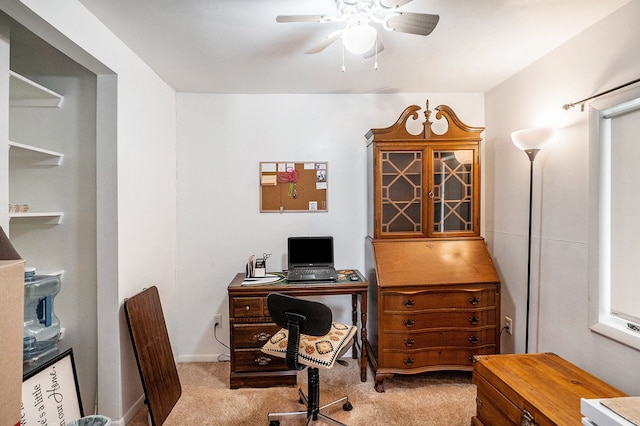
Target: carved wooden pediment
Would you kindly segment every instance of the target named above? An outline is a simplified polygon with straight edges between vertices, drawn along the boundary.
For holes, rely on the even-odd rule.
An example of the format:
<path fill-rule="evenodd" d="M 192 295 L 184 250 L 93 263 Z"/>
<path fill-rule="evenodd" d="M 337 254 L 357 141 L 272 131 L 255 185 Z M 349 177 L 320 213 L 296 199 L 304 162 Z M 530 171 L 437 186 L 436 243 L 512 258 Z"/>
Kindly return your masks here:
<path fill-rule="evenodd" d="M 436 113 L 435 118 L 437 120 L 445 119 L 447 123 L 447 130 L 441 134 L 435 133 L 432 129 L 433 122 L 430 119 L 432 111 L 429 108 L 429 102 L 427 99 L 426 106 L 423 113 L 425 118 L 423 125 L 423 132 L 418 134 L 412 134 L 407 129 L 407 121 L 410 119 L 415 120 L 419 120 L 419 112 L 422 108 L 416 105 L 412 105 L 406 108 L 394 124 L 386 128 L 372 129 L 367 133 L 366 138 L 370 139 L 391 141 L 395 140 L 438 141 L 454 140 L 458 141 L 467 140 L 481 140 L 480 133 L 484 131 L 484 127 L 472 127 L 467 125 L 461 121 L 450 107 L 446 105 L 440 105 L 435 108 Z"/>

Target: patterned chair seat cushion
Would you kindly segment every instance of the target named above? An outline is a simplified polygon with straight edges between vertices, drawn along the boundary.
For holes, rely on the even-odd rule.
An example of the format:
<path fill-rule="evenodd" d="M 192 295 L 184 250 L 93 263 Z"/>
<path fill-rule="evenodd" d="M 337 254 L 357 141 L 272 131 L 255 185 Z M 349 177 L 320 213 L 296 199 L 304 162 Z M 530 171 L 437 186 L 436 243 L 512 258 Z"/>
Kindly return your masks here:
<path fill-rule="evenodd" d="M 336 360 L 348 349 L 357 330 L 357 326 L 347 325 L 333 322 L 329 333 L 323 336 L 313 336 L 301 334 L 299 347 L 298 362 L 313 367 L 327 368 L 332 368 Z M 288 330 L 284 328 L 274 334 L 262 348 L 262 352 L 275 356 L 286 358 L 286 354 L 288 339 Z"/>

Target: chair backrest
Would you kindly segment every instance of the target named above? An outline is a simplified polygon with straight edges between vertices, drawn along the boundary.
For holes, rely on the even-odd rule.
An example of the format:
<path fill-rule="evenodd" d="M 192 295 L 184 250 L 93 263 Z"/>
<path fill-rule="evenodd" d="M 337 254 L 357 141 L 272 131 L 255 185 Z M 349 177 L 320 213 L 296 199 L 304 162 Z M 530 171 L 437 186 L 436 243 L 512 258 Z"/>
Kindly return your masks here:
<path fill-rule="evenodd" d="M 332 318 L 332 312 L 329 307 L 319 302 L 302 299 L 278 293 L 270 293 L 267 298 L 267 305 L 271 316 L 274 322 L 279 326 L 288 329 L 287 353 L 286 360 L 288 368 L 300 370 L 305 366 L 297 362 L 299 348 L 300 334 L 304 334 L 314 336 L 322 336 L 327 334 L 331 330 Z"/>

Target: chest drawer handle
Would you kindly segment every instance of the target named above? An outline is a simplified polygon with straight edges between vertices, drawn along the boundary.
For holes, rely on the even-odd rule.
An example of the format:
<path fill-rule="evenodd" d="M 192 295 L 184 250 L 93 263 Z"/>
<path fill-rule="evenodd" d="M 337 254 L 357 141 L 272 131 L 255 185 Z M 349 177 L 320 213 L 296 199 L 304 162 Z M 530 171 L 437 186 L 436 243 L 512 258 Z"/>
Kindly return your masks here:
<path fill-rule="evenodd" d="M 248 311 L 246 312 L 250 311 L 251 307 L 250 309 L 250 305 L 246 305 L 245 307 L 245 311 Z"/>
<path fill-rule="evenodd" d="M 472 336 L 467 339 L 469 340 L 471 344 L 477 344 L 479 341 L 480 340 L 479 337 L 475 336 Z"/>
<path fill-rule="evenodd" d="M 473 305 L 477 305 L 480 301 L 480 299 L 476 296 L 477 297 L 469 298 L 469 302 Z"/>
<path fill-rule="evenodd" d="M 404 343 L 407 347 L 412 347 L 414 345 L 415 341 L 414 339 L 406 339 L 405 338 Z"/>
<path fill-rule="evenodd" d="M 469 322 L 473 325 L 478 325 L 480 321 L 480 319 L 474 316 L 474 317 L 469 318 Z"/>
<path fill-rule="evenodd" d="M 535 421 L 534 416 L 526 410 L 523 410 L 521 417 L 521 426 L 538 426 L 536 422 Z"/>
<path fill-rule="evenodd" d="M 413 365 L 414 361 L 415 362 L 413 358 L 405 358 L 403 361 L 405 365 L 409 366 Z"/>
<path fill-rule="evenodd" d="M 271 358 L 264 356 L 262 356 L 255 359 L 255 363 L 259 365 L 260 366 L 265 366 L 269 364 L 272 360 Z"/>
<path fill-rule="evenodd" d="M 411 328 L 415 323 L 415 321 L 410 319 L 406 320 L 404 320 L 403 323 L 407 328 Z"/>
<path fill-rule="evenodd" d="M 405 307 L 410 308 L 415 304 L 415 301 L 410 299 L 408 300 L 404 300 L 403 303 Z"/>
<path fill-rule="evenodd" d="M 263 332 L 261 332 L 257 334 L 256 333 L 255 337 L 258 342 L 265 342 L 269 340 L 271 336 L 270 334 Z"/>

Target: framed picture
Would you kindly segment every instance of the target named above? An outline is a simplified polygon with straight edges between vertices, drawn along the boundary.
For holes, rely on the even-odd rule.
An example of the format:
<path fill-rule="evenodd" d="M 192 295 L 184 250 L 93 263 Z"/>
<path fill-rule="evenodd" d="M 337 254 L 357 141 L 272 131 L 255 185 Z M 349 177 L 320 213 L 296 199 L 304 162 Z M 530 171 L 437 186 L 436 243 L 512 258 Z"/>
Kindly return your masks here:
<path fill-rule="evenodd" d="M 72 420 L 84 417 L 72 349 L 70 348 L 47 361 L 25 374 L 23 378 L 22 391 L 21 417 L 20 426 L 42 425 L 65 425 Z"/>

